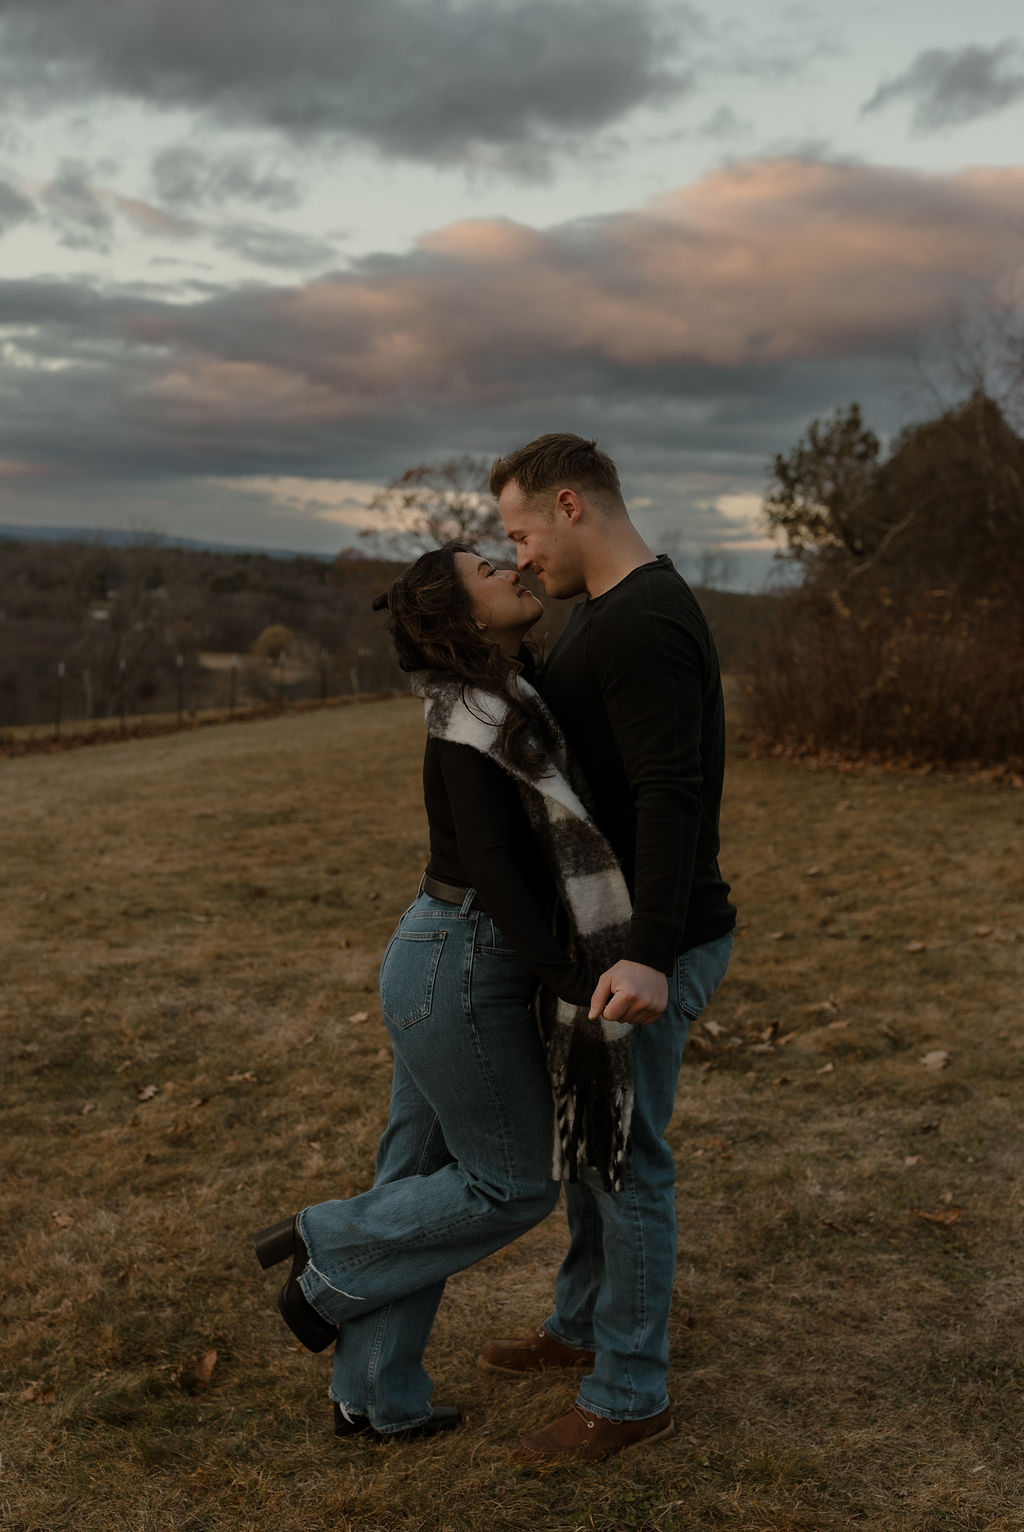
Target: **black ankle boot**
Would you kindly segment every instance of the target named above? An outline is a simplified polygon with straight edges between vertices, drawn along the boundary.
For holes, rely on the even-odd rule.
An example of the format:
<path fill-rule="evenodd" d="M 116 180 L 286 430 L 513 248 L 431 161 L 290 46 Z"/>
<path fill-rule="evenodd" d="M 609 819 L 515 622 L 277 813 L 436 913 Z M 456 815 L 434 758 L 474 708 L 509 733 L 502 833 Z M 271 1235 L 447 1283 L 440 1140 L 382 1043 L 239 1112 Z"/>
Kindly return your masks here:
<path fill-rule="evenodd" d="M 305 1347 L 313 1352 L 322 1351 L 338 1339 L 338 1327 L 321 1317 L 304 1296 L 298 1280 L 308 1264 L 308 1252 L 299 1232 L 297 1214 L 260 1231 L 254 1238 L 255 1251 L 262 1267 L 267 1269 L 292 1255 L 292 1269 L 278 1296 L 278 1308 L 284 1321 Z"/>
<path fill-rule="evenodd" d="M 366 1416 L 358 1415 L 348 1418 L 335 1401 L 334 1406 L 334 1434 L 339 1437 L 364 1436 L 380 1443 L 405 1441 L 433 1436 L 461 1425 L 462 1419 L 461 1410 L 455 1406 L 433 1406 L 431 1415 L 426 1421 L 398 1432 L 385 1432 L 376 1430 Z"/>

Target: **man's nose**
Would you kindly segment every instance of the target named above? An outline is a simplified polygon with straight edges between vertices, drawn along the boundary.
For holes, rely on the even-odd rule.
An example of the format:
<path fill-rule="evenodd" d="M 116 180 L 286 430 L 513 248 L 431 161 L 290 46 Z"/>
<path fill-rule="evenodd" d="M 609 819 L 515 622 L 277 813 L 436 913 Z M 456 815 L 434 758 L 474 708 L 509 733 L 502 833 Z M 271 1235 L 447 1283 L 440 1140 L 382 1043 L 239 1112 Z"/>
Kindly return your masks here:
<path fill-rule="evenodd" d="M 530 565 L 530 557 L 525 545 L 520 543 L 516 545 L 516 550 L 517 568 L 521 571 L 528 569 Z"/>

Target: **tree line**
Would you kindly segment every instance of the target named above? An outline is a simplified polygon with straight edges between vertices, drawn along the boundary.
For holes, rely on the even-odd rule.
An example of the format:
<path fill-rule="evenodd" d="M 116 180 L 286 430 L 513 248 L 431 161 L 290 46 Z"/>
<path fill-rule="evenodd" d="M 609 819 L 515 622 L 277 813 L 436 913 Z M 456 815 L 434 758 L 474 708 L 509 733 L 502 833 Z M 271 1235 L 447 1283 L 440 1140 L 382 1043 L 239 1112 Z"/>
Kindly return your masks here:
<path fill-rule="evenodd" d="M 764 508 L 768 523 L 784 540 L 787 557 L 801 565 L 802 584 L 779 598 L 746 666 L 744 700 L 756 733 L 778 747 L 800 753 L 828 751 L 929 762 L 1019 763 L 1024 755 L 1024 621 L 1020 594 L 1024 567 L 1024 440 L 1008 419 L 1008 405 L 979 384 L 961 401 L 902 431 L 886 452 L 855 403 L 811 424 L 795 447 L 775 458 Z"/>

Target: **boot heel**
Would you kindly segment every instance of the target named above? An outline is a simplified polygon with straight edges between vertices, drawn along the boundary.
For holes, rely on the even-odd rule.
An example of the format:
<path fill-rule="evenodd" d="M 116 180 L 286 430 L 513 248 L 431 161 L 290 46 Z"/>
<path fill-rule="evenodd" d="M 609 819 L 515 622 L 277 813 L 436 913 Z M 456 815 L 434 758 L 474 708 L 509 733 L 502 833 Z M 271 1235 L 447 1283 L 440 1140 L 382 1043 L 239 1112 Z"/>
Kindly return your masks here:
<path fill-rule="evenodd" d="M 254 1236 L 253 1243 L 256 1255 L 262 1268 L 265 1270 L 292 1256 L 295 1250 L 295 1216 L 283 1220 L 260 1231 Z"/>

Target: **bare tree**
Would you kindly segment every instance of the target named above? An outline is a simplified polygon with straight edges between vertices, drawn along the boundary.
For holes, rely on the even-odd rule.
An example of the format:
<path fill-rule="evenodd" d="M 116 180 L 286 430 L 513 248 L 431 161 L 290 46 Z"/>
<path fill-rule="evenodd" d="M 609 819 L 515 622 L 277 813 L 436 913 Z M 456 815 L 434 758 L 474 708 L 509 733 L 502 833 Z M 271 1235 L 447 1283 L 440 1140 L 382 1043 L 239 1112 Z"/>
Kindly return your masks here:
<path fill-rule="evenodd" d="M 427 549 L 454 538 L 485 548 L 495 548 L 504 542 L 502 523 L 488 486 L 489 460 L 464 454 L 438 464 L 424 464 L 409 468 L 374 497 L 369 508 L 379 523 L 360 534 L 369 540 L 374 552 L 384 558 L 411 559 Z"/>

